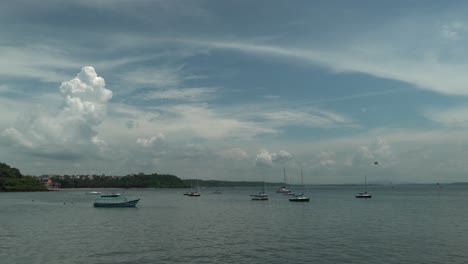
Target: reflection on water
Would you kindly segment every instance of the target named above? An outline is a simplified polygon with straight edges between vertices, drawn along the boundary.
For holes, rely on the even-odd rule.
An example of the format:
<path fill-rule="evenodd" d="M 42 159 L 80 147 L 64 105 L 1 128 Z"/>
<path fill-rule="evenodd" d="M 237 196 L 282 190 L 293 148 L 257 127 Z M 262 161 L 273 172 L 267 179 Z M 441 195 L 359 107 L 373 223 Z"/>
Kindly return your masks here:
<path fill-rule="evenodd" d="M 247 188 L 227 188 L 222 190 L 223 195 L 213 194 L 214 190 L 202 189 L 202 196 L 195 198 L 182 195 L 185 190 L 160 190 L 156 189 L 136 190 L 121 190 L 128 197 L 142 198 L 137 208 L 93 208 L 92 203 L 95 196 L 86 195 L 85 189 L 43 193 L 0 193 L 0 257 L 3 263 L 226 263 L 444 263 L 465 263 L 468 256 L 465 246 L 468 242 L 468 213 L 466 209 L 468 186 L 446 186 L 440 190 L 433 186 L 410 186 L 385 187 L 370 187 L 374 198 L 367 200 L 355 199 L 354 195 L 360 191 L 359 187 L 308 187 L 311 203 L 290 203 L 288 197 L 269 189 L 270 201 L 256 202 L 248 195 L 258 190 Z"/>

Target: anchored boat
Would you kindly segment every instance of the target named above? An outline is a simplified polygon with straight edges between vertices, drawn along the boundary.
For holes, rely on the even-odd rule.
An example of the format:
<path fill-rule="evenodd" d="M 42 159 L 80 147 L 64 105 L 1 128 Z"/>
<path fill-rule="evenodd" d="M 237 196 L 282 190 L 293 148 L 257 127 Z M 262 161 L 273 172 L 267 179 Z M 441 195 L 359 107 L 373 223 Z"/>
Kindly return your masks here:
<path fill-rule="evenodd" d="M 94 206 L 95 207 L 135 207 L 139 201 L 141 199 L 129 200 L 125 197 L 120 196 L 120 195 L 116 196 L 112 196 L 106 195 L 105 196 L 101 196 L 95 199 Z"/>

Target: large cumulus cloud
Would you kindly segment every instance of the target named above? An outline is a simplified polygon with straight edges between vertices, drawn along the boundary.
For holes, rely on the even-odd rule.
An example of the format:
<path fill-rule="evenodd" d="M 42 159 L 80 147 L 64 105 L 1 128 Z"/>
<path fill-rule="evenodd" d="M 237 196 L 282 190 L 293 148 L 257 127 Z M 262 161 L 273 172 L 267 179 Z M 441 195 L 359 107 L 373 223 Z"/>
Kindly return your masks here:
<path fill-rule="evenodd" d="M 59 90 L 62 97 L 62 105 L 57 109 L 50 109 L 46 106 L 39 106 L 29 110 L 18 117 L 14 125 L 2 131 L 1 135 L 4 140 L 17 147 L 24 148 L 33 153 L 53 155 L 60 155 L 64 153 L 76 153 L 71 156 L 80 156 L 81 150 L 102 151 L 105 145 L 105 141 L 99 138 L 96 129 L 97 126 L 102 123 L 106 116 L 106 108 L 107 103 L 112 97 L 112 92 L 105 87 L 105 80 L 97 75 L 94 68 L 90 66 L 87 66 L 82 68 L 80 73 L 74 78 L 61 84 Z"/>

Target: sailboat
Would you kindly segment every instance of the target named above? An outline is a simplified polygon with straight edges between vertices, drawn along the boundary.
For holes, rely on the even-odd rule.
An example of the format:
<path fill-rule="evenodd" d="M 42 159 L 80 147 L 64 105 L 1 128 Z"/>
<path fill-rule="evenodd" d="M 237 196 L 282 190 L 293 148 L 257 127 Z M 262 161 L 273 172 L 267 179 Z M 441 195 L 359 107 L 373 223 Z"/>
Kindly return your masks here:
<path fill-rule="evenodd" d="M 183 195 L 189 196 L 189 195 L 193 193 L 192 188 L 193 190 L 193 182 L 194 181 L 190 180 L 190 188 L 191 190 L 184 193 Z"/>
<path fill-rule="evenodd" d="M 359 194 L 354 197 L 358 198 L 372 198 L 372 195 L 367 192 L 367 176 L 365 176 L 364 192 L 358 193 Z"/>
<path fill-rule="evenodd" d="M 197 179 L 196 183 L 196 187 L 197 187 L 196 191 L 195 191 L 188 193 L 188 196 L 193 197 L 197 197 L 201 196 L 199 184 Z"/>
<path fill-rule="evenodd" d="M 283 172 L 284 176 L 284 185 L 279 188 L 278 188 L 276 192 L 278 193 L 282 193 L 286 195 L 294 195 L 291 190 L 288 189 L 286 185 L 287 180 L 286 179 L 286 172 L 284 167 L 284 174 Z"/>
<path fill-rule="evenodd" d="M 289 199 L 290 202 L 309 202 L 310 200 L 310 198 L 306 196 L 304 196 L 304 193 L 302 193 L 294 196 L 294 197 Z M 301 168 L 301 184 L 304 192 L 305 189 L 303 181 L 303 173 Z"/>
<path fill-rule="evenodd" d="M 262 192 L 257 193 L 259 194 L 250 195 L 252 196 L 252 200 L 257 201 L 262 201 L 269 200 L 269 198 L 267 194 L 265 192 L 265 181 L 263 178 L 262 191 Z"/>
<path fill-rule="evenodd" d="M 217 194 L 222 194 L 222 192 L 220 186 L 222 185 L 219 181 L 218 184 L 217 189 L 212 193 Z"/>

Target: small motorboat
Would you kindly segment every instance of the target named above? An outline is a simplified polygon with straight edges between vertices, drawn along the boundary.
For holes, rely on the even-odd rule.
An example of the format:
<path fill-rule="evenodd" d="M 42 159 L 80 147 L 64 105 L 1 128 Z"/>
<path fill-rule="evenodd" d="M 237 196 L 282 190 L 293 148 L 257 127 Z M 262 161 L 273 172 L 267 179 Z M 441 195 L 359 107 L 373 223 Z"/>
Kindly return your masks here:
<path fill-rule="evenodd" d="M 295 197 L 289 199 L 290 202 L 309 202 L 310 200 L 310 198 L 305 196 L 302 193 L 298 195 L 295 195 Z"/>
<path fill-rule="evenodd" d="M 117 196 L 101 196 L 97 198 L 96 199 L 94 203 L 94 207 L 135 207 L 139 201 L 141 199 L 129 200 L 125 197 Z"/>
<path fill-rule="evenodd" d="M 359 198 L 366 198 L 364 199 L 368 198 L 372 198 L 372 195 L 366 192 L 362 192 L 364 193 L 357 193 L 359 194 L 354 197 Z"/>

